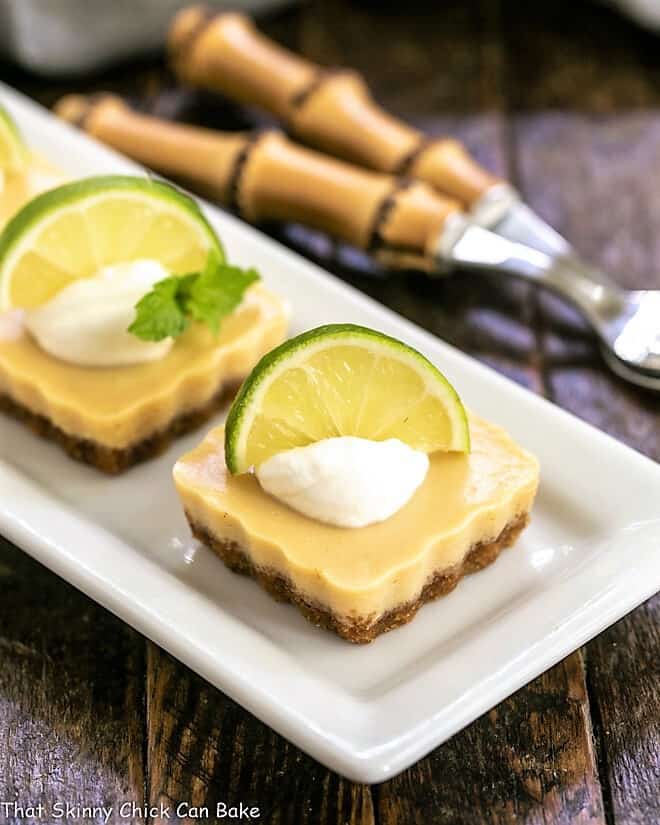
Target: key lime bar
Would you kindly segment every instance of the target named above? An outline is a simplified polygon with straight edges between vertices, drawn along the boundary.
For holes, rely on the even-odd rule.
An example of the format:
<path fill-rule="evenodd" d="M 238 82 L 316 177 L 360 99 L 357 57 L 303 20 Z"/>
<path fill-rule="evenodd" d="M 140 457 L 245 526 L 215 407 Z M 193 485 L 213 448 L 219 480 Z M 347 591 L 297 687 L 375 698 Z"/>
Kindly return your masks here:
<path fill-rule="evenodd" d="M 410 621 L 424 603 L 451 591 L 462 577 L 493 562 L 504 548 L 512 544 L 527 524 L 538 484 L 539 470 L 536 459 L 512 440 L 502 429 L 476 416 L 466 416 L 458 397 L 420 361 L 398 357 L 391 343 L 379 348 L 377 336 L 350 339 L 307 342 L 308 359 L 295 346 L 282 356 L 267 356 L 246 382 L 231 411 L 226 428 L 212 430 L 199 446 L 179 460 L 174 469 L 174 480 L 194 535 L 215 551 L 230 569 L 253 576 L 273 597 L 294 603 L 309 620 L 357 643 L 371 642 L 376 636 Z M 245 472 L 247 461 L 267 462 L 275 450 L 304 449 L 303 440 L 344 435 L 352 427 L 352 435 L 393 436 L 429 453 L 429 467 L 425 479 L 402 508 L 380 522 L 357 528 L 339 527 L 305 515 L 266 492 L 259 482 L 259 473 Z"/>
<path fill-rule="evenodd" d="M 57 185 L 64 181 L 64 175 L 56 170 L 42 157 L 28 148 L 23 140 L 19 130 L 7 110 L 0 104 L 0 230 L 19 208 L 40 192 Z"/>
<path fill-rule="evenodd" d="M 183 299 L 191 290 L 178 290 L 175 280 L 200 276 L 211 257 L 221 272 L 224 257 L 219 240 L 194 201 L 163 182 L 141 178 L 111 176 L 74 182 L 38 196 L 15 216 L 0 237 L 0 314 L 24 313 L 29 333 L 0 338 L 0 409 L 21 420 L 39 434 L 60 444 L 72 457 L 114 474 L 160 452 L 173 438 L 199 424 L 232 395 L 260 357 L 284 338 L 288 318 L 281 300 L 258 283 L 251 285 L 237 305 L 220 321 L 210 315 L 214 300 L 218 302 L 217 284 L 202 286 L 195 317 L 184 316 Z M 108 329 L 116 314 L 117 287 L 109 277 L 136 263 L 169 277 L 175 288 L 151 304 L 151 313 L 139 332 L 152 338 L 146 342 L 128 334 L 129 319 L 110 335 Z M 46 338 L 36 337 L 28 322 L 47 306 L 53 308 L 68 289 L 97 280 L 102 298 L 78 305 L 86 293 L 71 292 L 70 310 L 50 318 Z M 154 359 L 124 364 L 126 345 L 130 351 L 146 348 Z M 173 311 L 182 315 L 170 330 Z M 104 312 L 95 331 L 92 318 Z M 234 275 L 230 267 L 224 271 L 229 283 Z M 127 306 L 132 316 L 137 312 L 134 301 Z"/>

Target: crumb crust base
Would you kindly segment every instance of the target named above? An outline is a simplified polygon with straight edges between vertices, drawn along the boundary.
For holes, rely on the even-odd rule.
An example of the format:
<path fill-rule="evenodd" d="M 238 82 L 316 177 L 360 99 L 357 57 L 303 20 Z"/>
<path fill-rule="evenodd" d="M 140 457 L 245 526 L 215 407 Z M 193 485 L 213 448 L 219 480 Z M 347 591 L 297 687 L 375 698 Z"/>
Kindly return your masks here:
<path fill-rule="evenodd" d="M 447 594 L 455 588 L 463 576 L 476 572 L 493 563 L 502 551 L 514 543 L 529 521 L 529 513 L 523 513 L 510 521 L 495 539 L 475 544 L 469 551 L 461 565 L 438 571 L 430 577 L 417 598 L 394 607 L 379 616 L 364 616 L 350 617 L 337 615 L 328 606 L 312 602 L 294 586 L 290 579 L 277 570 L 256 567 L 244 548 L 234 541 L 216 537 L 186 514 L 192 531 L 195 537 L 220 557 L 227 567 L 236 573 L 247 575 L 254 579 L 276 600 L 293 604 L 312 624 L 330 630 L 349 642 L 363 644 L 373 641 L 376 637 L 411 621 L 422 605 Z"/>
<path fill-rule="evenodd" d="M 155 457 L 164 451 L 177 438 L 195 429 L 207 420 L 234 397 L 240 385 L 239 380 L 225 383 L 208 402 L 199 408 L 183 412 L 175 417 L 165 429 L 153 433 L 141 440 L 122 448 L 111 447 L 92 440 L 81 438 L 62 430 L 48 418 L 31 410 L 5 394 L 0 394 L 0 411 L 25 425 L 37 435 L 60 446 L 70 458 L 91 466 L 108 475 L 117 475 L 140 463 Z"/>

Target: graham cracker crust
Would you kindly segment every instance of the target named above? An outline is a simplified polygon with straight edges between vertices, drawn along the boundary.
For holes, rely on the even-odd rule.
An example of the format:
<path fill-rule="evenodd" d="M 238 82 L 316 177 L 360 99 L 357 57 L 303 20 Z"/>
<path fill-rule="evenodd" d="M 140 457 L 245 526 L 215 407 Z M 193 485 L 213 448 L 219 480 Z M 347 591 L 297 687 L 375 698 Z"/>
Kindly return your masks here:
<path fill-rule="evenodd" d="M 37 435 L 59 445 L 72 459 L 90 465 L 107 474 L 112 475 L 120 474 L 135 465 L 152 458 L 163 452 L 174 439 L 195 429 L 209 418 L 219 409 L 235 396 L 241 381 L 232 381 L 223 386 L 209 402 L 203 406 L 176 416 L 165 429 L 154 433 L 142 440 L 124 448 L 112 448 L 91 440 L 79 438 L 60 429 L 48 418 L 36 413 L 4 394 L 0 394 L 0 411 L 23 423 Z"/>
<path fill-rule="evenodd" d="M 502 551 L 514 543 L 529 521 L 529 515 L 525 512 L 507 524 L 498 537 L 491 541 L 477 544 L 472 547 L 460 567 L 438 572 L 429 579 L 416 599 L 397 606 L 378 617 L 360 617 L 352 619 L 337 615 L 323 605 L 311 602 L 297 590 L 289 579 L 277 571 L 256 567 L 243 548 L 233 541 L 216 538 L 187 515 L 194 537 L 214 551 L 233 572 L 251 576 L 276 600 L 292 603 L 313 624 L 334 632 L 347 641 L 360 644 L 369 643 L 379 635 L 411 621 L 423 604 L 446 594 L 453 590 L 463 576 L 480 570 L 494 562 Z"/>

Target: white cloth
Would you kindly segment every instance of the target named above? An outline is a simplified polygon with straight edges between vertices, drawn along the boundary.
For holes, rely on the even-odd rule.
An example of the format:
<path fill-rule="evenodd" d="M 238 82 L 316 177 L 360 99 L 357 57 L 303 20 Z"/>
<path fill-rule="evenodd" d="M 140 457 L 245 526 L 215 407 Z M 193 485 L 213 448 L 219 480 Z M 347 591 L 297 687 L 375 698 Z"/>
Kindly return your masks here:
<path fill-rule="evenodd" d="M 0 0 L 0 51 L 29 69 L 44 74 L 63 74 L 87 71 L 106 65 L 114 61 L 163 48 L 167 31 L 172 18 L 179 9 L 190 4 L 190 0 L 80 0 Z M 208 0 L 214 6 L 253 13 L 265 9 L 285 5 L 285 0 Z"/>

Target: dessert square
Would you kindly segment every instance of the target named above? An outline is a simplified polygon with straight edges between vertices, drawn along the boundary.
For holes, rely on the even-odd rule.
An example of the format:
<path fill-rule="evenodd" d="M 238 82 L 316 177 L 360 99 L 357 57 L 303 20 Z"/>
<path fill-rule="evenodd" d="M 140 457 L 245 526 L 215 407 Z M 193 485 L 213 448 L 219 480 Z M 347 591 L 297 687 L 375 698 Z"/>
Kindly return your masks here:
<path fill-rule="evenodd" d="M 196 448 L 181 458 L 174 467 L 174 480 L 194 535 L 218 554 L 230 569 L 253 576 L 272 596 L 293 603 L 310 621 L 333 631 L 350 642 L 368 643 L 380 634 L 410 621 L 422 604 L 451 591 L 465 574 L 474 572 L 492 563 L 503 549 L 513 543 L 527 523 L 538 485 L 539 471 L 538 461 L 495 425 L 473 415 L 469 417 L 472 447 L 470 454 L 438 452 L 431 455 L 429 473 L 412 498 L 401 510 L 382 522 L 358 529 L 336 527 L 313 520 L 291 509 L 263 491 L 254 474 L 230 475 L 224 462 L 224 428 L 214 428 Z"/>
<path fill-rule="evenodd" d="M 107 473 L 118 473 L 161 452 L 174 438 L 199 425 L 230 397 L 261 356 L 282 340 L 286 333 L 287 313 L 281 300 L 260 284 L 249 290 L 240 306 L 224 320 L 218 335 L 199 323 L 191 325 L 162 360 L 129 366 L 94 368 L 80 366 L 52 357 L 27 334 L 16 340 L 0 340 L 0 409 L 23 422 L 38 434 L 61 445 L 70 456 Z"/>

